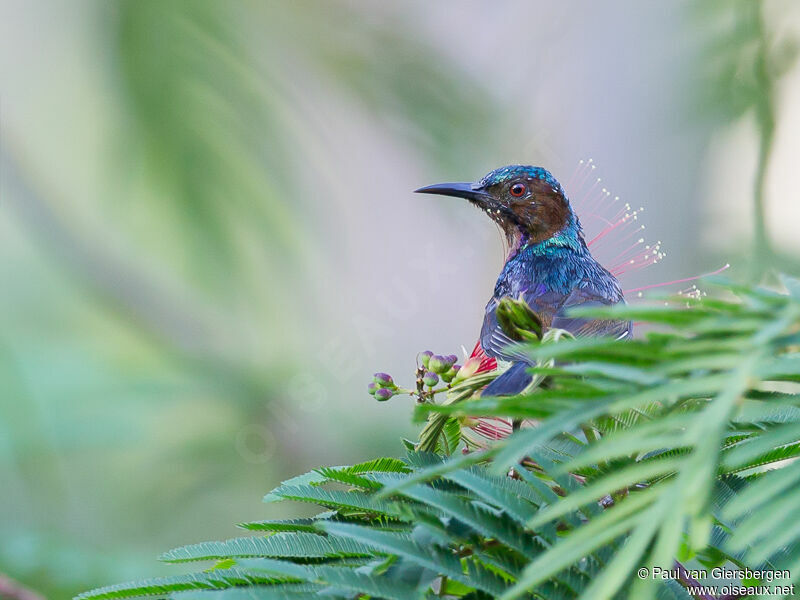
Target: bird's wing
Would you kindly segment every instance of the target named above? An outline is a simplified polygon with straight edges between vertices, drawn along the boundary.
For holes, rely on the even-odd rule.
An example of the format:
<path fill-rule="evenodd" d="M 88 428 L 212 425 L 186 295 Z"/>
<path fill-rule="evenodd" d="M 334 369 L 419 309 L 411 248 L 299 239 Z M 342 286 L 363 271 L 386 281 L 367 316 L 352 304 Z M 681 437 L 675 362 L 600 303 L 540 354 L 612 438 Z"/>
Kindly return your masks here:
<path fill-rule="evenodd" d="M 551 291 L 529 290 L 523 294 L 523 299 L 541 318 L 545 328 L 556 328 L 568 331 L 577 337 L 596 336 L 612 336 L 618 339 L 625 339 L 632 336 L 632 325 L 629 321 L 567 316 L 567 309 L 575 307 L 605 307 L 623 300 L 619 298 L 611 299 L 599 289 L 588 283 L 583 287 L 574 289 L 569 295 Z M 528 359 L 509 351 L 508 347 L 514 343 L 503 331 L 498 322 L 495 311 L 500 299 L 493 298 L 487 306 L 480 339 L 481 345 L 490 356 L 511 361 Z"/>
<path fill-rule="evenodd" d="M 568 295 L 551 292 L 538 293 L 532 292 L 522 295 L 530 307 L 539 314 L 546 328 L 556 328 L 568 331 L 577 337 L 598 336 L 612 336 L 618 339 L 626 339 L 632 336 L 632 325 L 630 321 L 576 317 L 565 315 L 568 309 L 574 307 L 604 307 L 623 301 L 621 297 L 610 298 L 600 290 L 588 283 L 585 287 L 575 289 Z M 503 332 L 497 321 L 495 310 L 499 300 L 494 298 L 487 306 L 485 319 L 481 334 L 481 344 L 488 354 L 506 360 L 516 362 L 509 369 L 488 385 L 481 395 L 492 396 L 513 395 L 523 392 L 531 382 L 532 377 L 528 370 L 531 362 L 527 357 L 510 352 L 508 346 L 513 343 Z"/>
<path fill-rule="evenodd" d="M 566 313 L 568 309 L 576 307 L 605 307 L 624 300 L 611 300 L 592 286 L 574 289 L 565 300 L 551 322 L 550 327 L 567 330 L 577 337 L 602 336 L 611 336 L 617 339 L 626 339 L 632 336 L 632 325 L 630 321 L 568 316 Z"/>
<path fill-rule="evenodd" d="M 494 396 L 502 396 L 515 395 L 523 392 L 532 383 L 532 376 L 528 371 L 529 363 L 525 362 L 517 362 L 490 383 L 481 393 L 481 397 Z"/>

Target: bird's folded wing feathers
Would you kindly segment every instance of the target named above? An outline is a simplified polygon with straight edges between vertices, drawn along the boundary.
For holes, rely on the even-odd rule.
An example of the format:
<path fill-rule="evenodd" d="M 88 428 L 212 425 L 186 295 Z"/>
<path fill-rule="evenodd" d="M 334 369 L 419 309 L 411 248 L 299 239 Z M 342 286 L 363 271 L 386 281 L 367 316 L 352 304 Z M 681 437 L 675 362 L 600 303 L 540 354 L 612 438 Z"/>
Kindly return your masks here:
<path fill-rule="evenodd" d="M 617 302 L 623 301 L 622 298 L 609 299 L 591 286 L 572 290 L 566 298 L 562 294 L 559 302 L 551 295 L 538 295 L 526 300 L 533 310 L 541 311 L 543 307 L 555 307 L 555 313 L 549 324 L 549 328 L 565 329 L 577 337 L 596 336 L 612 336 L 617 339 L 626 339 L 632 336 L 632 325 L 630 321 L 571 316 L 566 314 L 571 307 L 606 307 Z M 528 371 L 530 361 L 526 357 L 514 355 L 506 347 L 513 342 L 502 332 L 493 311 L 497 303 L 489 303 L 481 339 L 481 345 L 489 345 L 489 353 L 507 360 L 517 361 L 510 368 L 491 383 L 481 394 L 487 396 L 513 395 L 523 392 L 532 381 L 532 377 Z"/>
<path fill-rule="evenodd" d="M 522 297 L 526 302 L 541 318 L 546 328 L 564 329 L 576 337 L 597 336 L 611 336 L 617 339 L 626 339 L 632 336 L 632 327 L 630 321 L 568 316 L 568 309 L 576 307 L 605 307 L 624 300 L 620 298 L 609 298 L 590 284 L 583 287 L 577 288 L 567 295 L 550 291 L 542 292 L 537 289 L 526 291 Z M 503 331 L 498 322 L 495 312 L 499 299 L 494 298 L 487 306 L 480 341 L 483 348 L 491 356 L 510 361 L 527 360 L 524 355 L 512 352 L 508 349 L 514 343 Z"/>
<path fill-rule="evenodd" d="M 618 339 L 625 339 L 632 336 L 632 325 L 630 321 L 573 316 L 567 314 L 570 308 L 603 308 L 622 300 L 613 301 L 604 297 L 596 290 L 590 286 L 573 290 L 561 306 L 551 322 L 550 327 L 566 330 L 576 337 L 599 336 L 609 336 Z"/>

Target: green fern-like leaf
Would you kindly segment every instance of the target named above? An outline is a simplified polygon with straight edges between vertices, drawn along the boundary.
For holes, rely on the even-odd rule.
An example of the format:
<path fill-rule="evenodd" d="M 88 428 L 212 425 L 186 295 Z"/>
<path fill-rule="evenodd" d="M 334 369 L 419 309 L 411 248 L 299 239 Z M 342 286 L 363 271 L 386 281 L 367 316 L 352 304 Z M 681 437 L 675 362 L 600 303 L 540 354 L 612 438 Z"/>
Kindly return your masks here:
<path fill-rule="evenodd" d="M 185 598 L 304 598 L 320 594 L 338 598 L 429 598 L 436 594 L 475 600 L 495 598 L 686 600 L 685 582 L 635 578 L 637 567 L 672 566 L 676 559 L 707 565 L 800 569 L 800 529 L 796 516 L 800 489 L 800 299 L 744 286 L 726 285 L 739 301 L 712 299 L 685 307 L 591 309 L 597 317 L 648 320 L 662 329 L 630 342 L 596 339 L 539 340 L 518 348 L 540 363 L 533 370 L 547 384 L 520 396 L 484 398 L 474 393 L 494 375 L 481 375 L 480 385 L 450 390 L 450 402 L 419 404 L 417 411 L 429 419 L 423 452 L 410 449 L 405 459 L 382 458 L 352 466 L 324 467 L 284 482 L 264 498 L 268 502 L 289 500 L 315 504 L 327 510 L 314 518 L 247 522 L 242 527 L 271 534 L 188 546 L 164 554 L 166 562 L 220 561 L 211 571 L 97 590 L 84 597 L 120 598 L 146 594 Z M 525 427 L 482 451 L 458 454 L 459 418 L 477 416 L 536 419 L 536 427 Z"/>
<path fill-rule="evenodd" d="M 174 592 L 189 590 L 214 590 L 237 586 L 261 584 L 276 580 L 272 577 L 255 576 L 239 569 L 234 568 L 225 570 L 217 570 L 208 572 L 157 578 L 131 583 L 121 584 L 100 588 L 78 595 L 77 600 L 107 600 L 152 595 L 162 596 Z"/>
<path fill-rule="evenodd" d="M 258 557 L 311 559 L 369 556 L 373 553 L 369 547 L 349 539 L 319 535 L 311 533 L 298 532 L 296 533 L 280 533 L 266 537 L 248 537 L 236 538 L 225 541 L 207 542 L 185 546 L 171 550 L 161 555 L 160 560 L 167 562 L 183 562 L 232 558 L 247 558 Z"/>

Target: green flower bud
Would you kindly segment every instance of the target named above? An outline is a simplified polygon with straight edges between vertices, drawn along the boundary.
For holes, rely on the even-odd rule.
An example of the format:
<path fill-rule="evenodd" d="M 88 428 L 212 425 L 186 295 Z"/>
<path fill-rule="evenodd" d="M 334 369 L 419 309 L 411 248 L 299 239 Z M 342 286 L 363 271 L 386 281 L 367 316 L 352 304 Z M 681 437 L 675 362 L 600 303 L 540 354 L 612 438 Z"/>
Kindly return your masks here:
<path fill-rule="evenodd" d="M 374 396 L 376 392 L 379 388 L 377 384 L 374 381 L 369 383 L 367 387 L 368 391 L 368 393 Z"/>
<path fill-rule="evenodd" d="M 433 372 L 438 374 L 446 372 L 450 367 L 452 363 L 448 364 L 447 357 L 439 355 L 432 355 L 429 360 L 428 369 Z"/>
<path fill-rule="evenodd" d="M 396 386 L 391 376 L 385 373 L 379 373 L 374 373 L 374 381 L 379 387 L 384 388 L 395 388 Z"/>
<path fill-rule="evenodd" d="M 390 399 L 394 394 L 393 390 L 386 388 L 380 388 L 376 390 L 374 395 L 376 400 L 381 401 L 386 401 Z"/>
<path fill-rule="evenodd" d="M 441 378 L 444 382 L 449 383 L 455 378 L 457 373 L 460 368 L 460 365 L 453 365 L 447 372 L 441 374 Z"/>
<path fill-rule="evenodd" d="M 435 373 L 428 371 L 423 374 L 423 381 L 427 386 L 432 387 L 436 385 L 439 381 L 439 376 Z"/>
<path fill-rule="evenodd" d="M 429 350 L 420 353 L 419 356 L 420 361 L 425 368 L 429 368 L 429 359 L 433 356 L 433 352 Z"/>
<path fill-rule="evenodd" d="M 499 324 L 503 332 L 513 341 L 535 341 L 541 339 L 543 328 L 541 319 L 523 299 L 513 300 L 506 296 L 499 302 L 495 313 Z"/>

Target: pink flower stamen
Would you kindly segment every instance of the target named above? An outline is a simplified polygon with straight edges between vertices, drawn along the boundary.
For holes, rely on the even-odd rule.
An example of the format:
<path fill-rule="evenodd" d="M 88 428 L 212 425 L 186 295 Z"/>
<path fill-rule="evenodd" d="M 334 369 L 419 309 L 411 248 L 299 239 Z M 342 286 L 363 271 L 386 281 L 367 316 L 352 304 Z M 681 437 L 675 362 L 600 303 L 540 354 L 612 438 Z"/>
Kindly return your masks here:
<path fill-rule="evenodd" d="M 651 289 L 693 281 L 706 277 L 712 276 L 721 273 L 730 267 L 730 264 L 725 264 L 724 266 L 712 272 L 691 277 L 660 283 L 634 288 L 629 290 L 625 290 L 625 293 L 635 293 L 650 289 Z"/>

